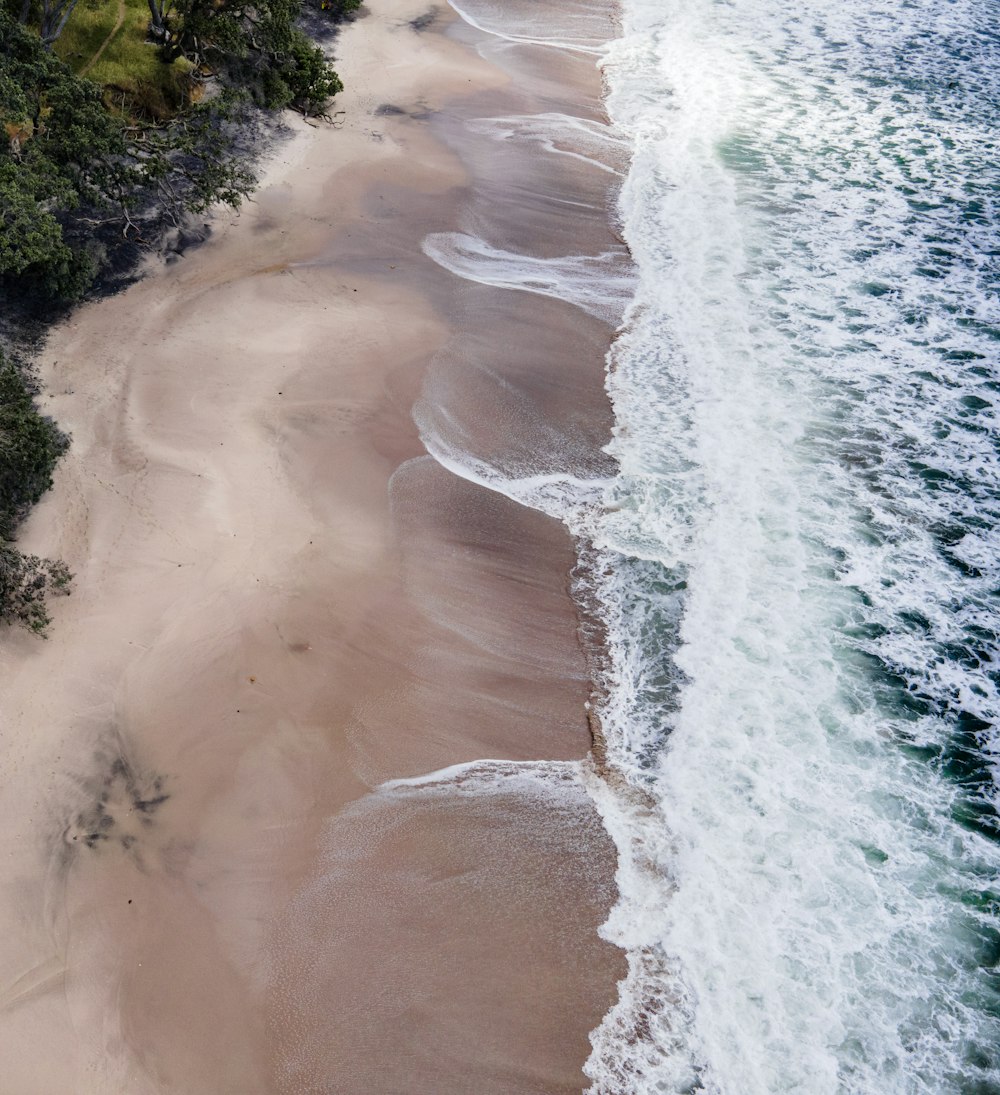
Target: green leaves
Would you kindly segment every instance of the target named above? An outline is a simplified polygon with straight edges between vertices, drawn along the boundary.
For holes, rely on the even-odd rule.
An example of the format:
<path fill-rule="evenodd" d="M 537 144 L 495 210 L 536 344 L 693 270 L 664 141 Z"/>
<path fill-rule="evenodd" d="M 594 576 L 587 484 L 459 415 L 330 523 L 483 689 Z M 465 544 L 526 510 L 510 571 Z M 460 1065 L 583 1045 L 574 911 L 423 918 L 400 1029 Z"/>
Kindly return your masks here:
<path fill-rule="evenodd" d="M 256 179 L 247 162 L 229 153 L 227 127 L 242 105 L 234 96 L 222 95 L 205 104 L 196 105 L 163 127 L 133 127 L 127 130 L 130 149 L 135 154 L 132 167 L 134 187 L 156 192 L 161 207 L 168 217 L 178 218 L 185 212 L 201 212 L 218 201 L 236 208 L 255 185 Z"/>
<path fill-rule="evenodd" d="M 92 263 L 85 249 L 71 245 L 66 238 L 66 226 L 70 213 L 82 205 L 108 206 L 127 154 L 120 124 L 104 110 L 97 87 L 76 77 L 44 47 L 38 37 L 0 12 L 0 181 L 0 284 L 50 300 L 74 299 L 84 291 L 93 275 Z"/>
<path fill-rule="evenodd" d="M 63 74 L 65 78 L 54 82 L 45 92 L 41 130 L 27 147 L 31 152 L 45 157 L 74 188 L 81 199 L 97 204 L 106 204 L 109 191 L 113 190 L 120 177 L 122 164 L 128 153 L 120 121 L 107 112 L 102 102 L 99 89 L 88 81 L 73 77 L 67 68 Z"/>
<path fill-rule="evenodd" d="M 134 238 L 143 223 L 178 223 L 187 212 L 201 212 L 217 201 L 237 207 L 256 181 L 244 160 L 232 154 L 229 136 L 232 113 L 239 108 L 231 94 L 218 95 L 209 103 L 188 108 L 167 123 L 128 121 L 108 111 L 98 85 L 77 77 L 45 48 L 38 37 L 0 13 L 0 291 L 40 306 L 77 300 L 89 288 L 103 253 L 94 236 L 116 220 Z"/>
<path fill-rule="evenodd" d="M 282 75 L 291 92 L 291 103 L 307 114 L 321 114 L 330 100 L 344 88 L 339 77 L 329 64 L 322 50 L 298 29 L 294 29 Z"/>
<path fill-rule="evenodd" d="M 161 19 L 164 61 L 182 56 L 217 75 L 225 90 L 204 104 L 188 107 L 166 123 L 122 118 L 107 108 L 98 85 L 77 77 L 45 47 L 38 35 L 17 23 L 0 3 L 0 291 L 38 304 L 69 303 L 85 293 L 104 254 L 94 236 L 117 217 L 132 239 L 152 220 L 177 224 L 187 212 L 202 212 L 217 201 L 237 207 L 256 182 L 245 160 L 232 154 L 231 132 L 241 96 L 270 109 L 293 106 L 306 114 L 319 115 L 343 86 L 321 50 L 298 29 L 299 0 L 180 0 L 170 5 L 154 0 L 150 10 Z"/>
<path fill-rule="evenodd" d="M 259 105 L 275 110 L 291 105 L 308 114 L 321 114 L 328 102 L 343 86 L 323 53 L 295 26 L 300 12 L 299 0 L 179 0 L 172 13 L 168 56 L 183 55 L 196 64 L 210 67 L 229 88 L 243 90 Z"/>
<path fill-rule="evenodd" d="M 0 538 L 8 540 L 27 511 L 51 485 L 51 476 L 55 465 L 68 443 L 50 420 L 39 415 L 20 375 L 14 367 L 0 358 Z"/>
<path fill-rule="evenodd" d="M 72 576 L 63 562 L 45 559 L 18 551 L 13 545 L 0 543 L 0 621 L 21 626 L 37 634 L 43 634 L 51 620 L 45 599 L 52 593 L 68 594 Z"/>
<path fill-rule="evenodd" d="M 0 162 L 0 275 L 20 275 L 34 267 L 63 264 L 70 259 L 69 249 L 63 242 L 62 229 L 53 215 L 42 207 L 38 195 L 45 192 L 29 166 L 9 162 Z"/>
<path fill-rule="evenodd" d="M 21 553 L 9 540 L 28 509 L 51 485 L 52 472 L 68 441 L 49 420 L 42 417 L 35 409 L 31 395 L 17 370 L 0 357 L 0 621 L 19 624 L 37 633 L 42 633 L 50 620 L 45 603 L 47 595 L 53 592 L 68 592 L 70 574 L 65 564 Z"/>

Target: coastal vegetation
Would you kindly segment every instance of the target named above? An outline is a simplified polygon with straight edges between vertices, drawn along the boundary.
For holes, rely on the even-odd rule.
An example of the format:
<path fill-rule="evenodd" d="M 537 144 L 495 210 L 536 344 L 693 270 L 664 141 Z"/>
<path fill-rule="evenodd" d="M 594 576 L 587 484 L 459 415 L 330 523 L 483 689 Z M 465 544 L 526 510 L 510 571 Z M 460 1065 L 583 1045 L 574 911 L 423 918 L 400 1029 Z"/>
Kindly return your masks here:
<path fill-rule="evenodd" d="M 7 140 L 0 139 L 0 293 L 42 306 L 76 301 L 90 288 L 115 249 L 113 227 L 125 239 L 154 239 L 162 229 L 217 202 L 238 205 L 255 184 L 247 152 L 238 151 L 237 133 L 251 106 L 273 110 L 291 106 L 318 115 L 342 84 L 321 51 L 297 25 L 299 0 L 233 0 L 220 4 L 212 0 L 152 0 L 141 7 L 133 0 L 37 0 L 7 0 L 19 13 L 0 7 L 0 120 Z"/>
<path fill-rule="evenodd" d="M 30 508 L 51 485 L 52 470 L 68 442 L 51 421 L 37 413 L 31 393 L 21 373 L 0 356 L 0 618 L 41 633 L 50 621 L 45 601 L 48 593 L 68 591 L 70 576 L 65 564 L 23 553 L 11 542 L 18 526 Z"/>
<path fill-rule="evenodd" d="M 9 345 L 39 335 L 39 326 L 134 264 L 141 248 L 155 246 L 168 231 L 219 202 L 237 207 L 256 185 L 252 165 L 255 123 L 261 112 L 291 107 L 307 115 L 321 115 L 342 84 L 320 47 L 301 28 L 301 0 L 0 0 L 0 340 Z M 45 593 L 66 587 L 70 576 L 63 565 L 20 554 L 10 541 L 27 510 L 50 485 L 52 468 L 67 443 L 55 426 L 37 412 L 25 375 L 8 359 L 0 358 L 0 618 L 42 632 L 47 622 Z M 359 6 L 361 0 L 317 0 L 314 15 L 330 25 Z"/>

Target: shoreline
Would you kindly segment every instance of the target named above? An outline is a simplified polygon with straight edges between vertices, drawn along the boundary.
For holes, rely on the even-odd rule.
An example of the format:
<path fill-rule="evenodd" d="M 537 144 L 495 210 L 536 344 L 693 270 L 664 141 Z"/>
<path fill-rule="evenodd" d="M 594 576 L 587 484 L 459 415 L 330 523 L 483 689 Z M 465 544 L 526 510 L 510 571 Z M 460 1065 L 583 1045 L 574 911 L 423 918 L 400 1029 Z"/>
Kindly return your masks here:
<path fill-rule="evenodd" d="M 79 574 L 72 598 L 56 605 L 52 638 L 42 645 L 10 633 L 0 656 L 7 678 L 3 769 L 11 776 L 0 802 L 11 836 L 12 895 L 0 908 L 4 1016 L 0 1042 L 19 1091 L 319 1091 L 336 1074 L 350 1090 L 518 1091 L 580 1090 L 587 1035 L 611 1004 L 625 959 L 595 932 L 613 901 L 614 852 L 585 796 L 542 774 L 547 796 L 522 788 L 423 799 L 380 794 L 382 784 L 493 756 L 530 764 L 583 758 L 589 745 L 584 709 L 589 687 L 568 580 L 575 559 L 567 531 L 555 521 L 442 469 L 423 448 L 410 408 L 445 408 L 483 454 L 522 449 L 534 456 L 552 421 L 575 440 L 574 467 L 592 461 L 606 420 L 601 325 L 554 301 L 460 281 L 419 251 L 427 233 L 455 231 L 480 186 L 472 144 L 449 149 L 433 126 L 522 90 L 437 21 L 416 32 L 423 5 L 398 0 L 341 30 L 344 128 L 312 131 L 279 148 L 249 209 L 219 219 L 208 243 L 118 295 L 83 307 L 50 336 L 42 360 L 48 410 L 74 434 L 74 446 L 25 529 L 24 547 L 45 543 Z M 488 353 L 509 325 L 512 296 L 520 325 L 501 386 Z M 524 184 L 518 201 L 542 215 L 546 204 Z"/>

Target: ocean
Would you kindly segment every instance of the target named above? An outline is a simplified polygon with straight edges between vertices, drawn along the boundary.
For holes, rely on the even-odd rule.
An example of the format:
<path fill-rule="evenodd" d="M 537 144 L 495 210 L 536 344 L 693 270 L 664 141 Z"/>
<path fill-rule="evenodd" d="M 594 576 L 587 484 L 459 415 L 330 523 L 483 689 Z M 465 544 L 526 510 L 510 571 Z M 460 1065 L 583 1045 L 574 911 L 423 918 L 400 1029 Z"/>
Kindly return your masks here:
<path fill-rule="evenodd" d="M 615 327 L 606 383 L 615 413 L 612 474 L 482 461 L 424 430 L 427 448 L 450 468 L 565 520 L 579 543 L 578 596 L 595 616 L 606 647 L 596 703 L 603 756 L 582 776 L 619 851 L 618 902 L 602 932 L 629 956 L 617 1003 L 592 1036 L 591 1093 L 853 1094 L 1000 1093 L 1000 848 L 997 819 L 998 599 L 1000 272 L 1000 10 L 987 0 L 649 0 L 507 5 L 457 0 L 456 11 L 499 43 L 591 56 L 605 73 L 608 125 L 560 114 L 491 120 L 503 140 L 531 142 L 538 155 L 568 155 L 611 177 L 614 215 L 630 255 L 517 255 L 472 232 L 428 236 L 425 253 L 468 280 L 560 298 Z"/>

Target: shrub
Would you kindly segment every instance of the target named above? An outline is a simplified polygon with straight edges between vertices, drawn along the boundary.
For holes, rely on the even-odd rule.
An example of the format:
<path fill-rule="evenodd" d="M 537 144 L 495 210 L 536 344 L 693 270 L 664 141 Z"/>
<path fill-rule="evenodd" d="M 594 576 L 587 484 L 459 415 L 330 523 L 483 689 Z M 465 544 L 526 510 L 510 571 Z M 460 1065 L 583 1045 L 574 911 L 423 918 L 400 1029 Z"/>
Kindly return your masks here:
<path fill-rule="evenodd" d="M 10 544 L 0 544 L 0 620 L 12 625 L 19 625 L 37 634 L 43 634 L 51 620 L 45 599 L 50 593 L 68 594 L 71 575 L 64 563 L 23 554 Z"/>
<path fill-rule="evenodd" d="M 22 626 L 36 633 L 43 633 L 49 621 L 45 598 L 51 593 L 67 593 L 71 576 L 64 563 L 22 553 L 9 541 L 28 510 L 52 484 L 51 475 L 57 461 L 67 445 L 67 440 L 48 419 L 41 416 L 35 408 L 31 394 L 18 371 L 0 357 L 0 621 Z"/>

